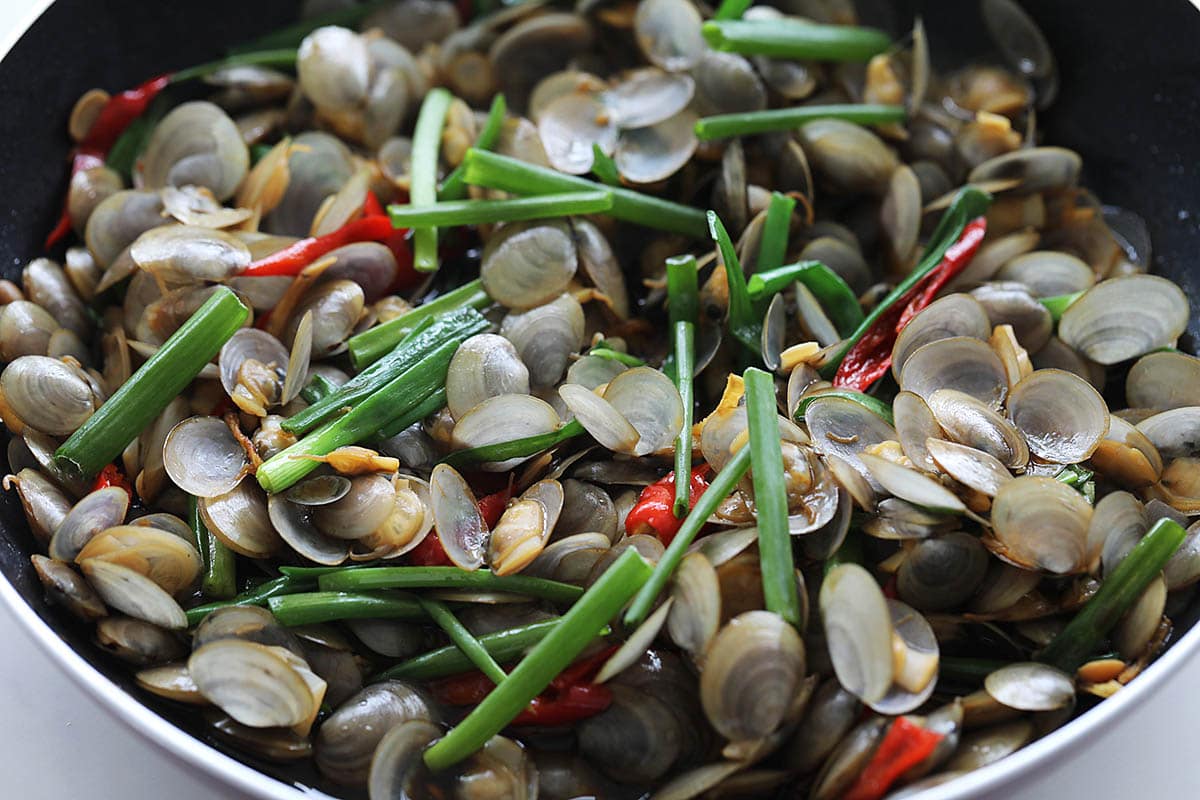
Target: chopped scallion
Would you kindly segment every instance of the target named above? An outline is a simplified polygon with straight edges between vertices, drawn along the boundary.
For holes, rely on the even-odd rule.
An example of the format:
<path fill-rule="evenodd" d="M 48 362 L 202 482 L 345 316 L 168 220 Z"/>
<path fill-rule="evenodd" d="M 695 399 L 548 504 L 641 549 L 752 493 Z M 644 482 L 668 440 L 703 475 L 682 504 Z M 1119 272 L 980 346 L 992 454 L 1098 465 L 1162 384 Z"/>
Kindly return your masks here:
<path fill-rule="evenodd" d="M 445 88 L 434 88 L 426 94 L 419 112 L 413 136 L 409 193 L 411 206 L 428 206 L 437 201 L 437 171 L 443 127 L 453 96 Z M 412 238 L 413 268 L 420 272 L 434 272 L 438 269 L 437 230 L 433 227 L 414 229 Z"/>

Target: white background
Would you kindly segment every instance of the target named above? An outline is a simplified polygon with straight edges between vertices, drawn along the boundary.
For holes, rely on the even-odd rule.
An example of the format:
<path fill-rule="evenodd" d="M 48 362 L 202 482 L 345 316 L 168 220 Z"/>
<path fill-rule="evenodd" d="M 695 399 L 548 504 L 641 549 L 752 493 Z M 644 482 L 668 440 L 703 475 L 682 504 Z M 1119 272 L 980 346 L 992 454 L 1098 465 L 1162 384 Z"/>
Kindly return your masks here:
<path fill-rule="evenodd" d="M 5 608 L 0 607 L 0 797 L 27 800 L 141 800 L 149 797 L 176 800 L 237 799 L 237 795 L 214 780 L 191 770 L 142 740 L 69 681 L 38 648 Z M 1002 796 L 1032 800 L 1131 800 L 1143 798 L 1200 798 L 1200 662 L 1175 675 L 1171 683 L 1113 729 L 1039 776 L 1025 788 Z M 0 53 L 5 52 L 11 33 L 45 0 L 0 0 Z"/>

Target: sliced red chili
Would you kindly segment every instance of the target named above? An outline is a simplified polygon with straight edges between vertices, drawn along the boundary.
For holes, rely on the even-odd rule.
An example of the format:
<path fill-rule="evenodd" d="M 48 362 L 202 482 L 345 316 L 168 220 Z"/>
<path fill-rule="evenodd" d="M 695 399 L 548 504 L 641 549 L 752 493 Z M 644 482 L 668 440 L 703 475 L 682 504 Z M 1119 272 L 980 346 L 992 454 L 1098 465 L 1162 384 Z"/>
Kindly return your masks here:
<path fill-rule="evenodd" d="M 91 488 L 92 491 L 114 486 L 125 490 L 131 500 L 135 497 L 133 486 L 119 467 L 115 464 L 109 464 L 103 468 L 96 478 Z"/>
<path fill-rule="evenodd" d="M 328 234 L 302 239 L 249 265 L 241 274 L 249 276 L 296 276 L 307 266 L 333 250 L 352 243 L 373 241 L 382 242 L 389 238 L 395 230 L 386 216 L 368 216 L 353 220 Z"/>
<path fill-rule="evenodd" d="M 149 104 L 170 82 L 170 73 L 157 76 L 132 89 L 124 91 L 110 98 L 100 112 L 84 140 L 77 145 L 72 154 L 71 177 L 81 171 L 103 165 L 108 152 L 119 137 L 132 122 L 144 113 Z M 64 197 L 63 209 L 55 226 L 46 238 L 44 245 L 46 249 L 52 248 L 70 232 L 71 227 L 66 198 Z"/>
<path fill-rule="evenodd" d="M 408 562 L 415 566 L 455 566 L 446 553 L 435 531 L 430 531 L 418 545 L 407 553 Z"/>
<path fill-rule="evenodd" d="M 967 224 L 957 241 L 948 248 L 941 262 L 906 294 L 895 302 L 875 322 L 841 361 L 833 382 L 836 387 L 865 391 L 890 369 L 892 348 L 899 333 L 912 317 L 927 306 L 944 286 L 967 266 L 982 242 L 986 231 L 986 219 L 980 217 Z"/>
<path fill-rule="evenodd" d="M 649 534 L 657 536 L 665 545 L 669 544 L 682 525 L 684 519 L 676 517 L 673 510 L 675 495 L 675 474 L 671 472 L 658 481 L 645 487 L 634 506 L 627 515 L 625 527 L 629 534 Z M 689 495 L 690 504 L 694 504 L 708 487 L 707 475 L 709 468 L 706 463 L 693 468 L 690 476 Z"/>
<path fill-rule="evenodd" d="M 932 754 L 943 736 L 920 726 L 903 717 L 899 717 L 894 720 L 871 759 L 847 792 L 842 796 L 842 800 L 878 800 L 886 795 L 893 784 L 905 773 L 923 761 Z"/>
<path fill-rule="evenodd" d="M 485 523 L 489 529 L 495 526 L 499 520 L 512 496 L 512 486 L 511 481 L 507 488 L 485 496 L 478 501 L 478 506 Z"/>

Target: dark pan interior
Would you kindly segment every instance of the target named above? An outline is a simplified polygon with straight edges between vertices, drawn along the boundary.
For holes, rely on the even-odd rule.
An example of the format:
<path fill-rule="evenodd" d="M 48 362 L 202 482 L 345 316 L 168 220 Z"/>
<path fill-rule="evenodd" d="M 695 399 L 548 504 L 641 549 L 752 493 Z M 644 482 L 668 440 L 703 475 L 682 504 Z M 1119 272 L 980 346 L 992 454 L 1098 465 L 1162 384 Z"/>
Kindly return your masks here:
<path fill-rule="evenodd" d="M 1061 72 L 1061 91 L 1055 106 L 1041 119 L 1047 141 L 1076 149 L 1084 158 L 1086 183 L 1105 201 L 1138 211 L 1148 223 L 1154 244 L 1155 271 L 1179 283 L 1193 300 L 1193 316 L 1184 348 L 1193 353 L 1200 338 L 1200 269 L 1195 260 L 1200 248 L 1200 138 L 1195 135 L 1200 110 L 1200 14 L 1185 0 L 1141 0 L 1137 3 L 1089 0 L 1041 0 L 1028 6 L 1056 50 Z M 42 253 L 40 243 L 60 208 L 67 167 L 66 118 L 76 98 L 90 86 L 114 90 L 132 86 L 152 75 L 219 57 L 227 45 L 250 38 L 295 19 L 297 4 L 283 0 L 209 0 L 187 3 L 149 3 L 142 0 L 57 0 L 0 63 L 0 193 L 7 207 L 0 217 L 0 272 L 17 281 L 22 264 Z M 33 544 L 14 494 L 0 496 L 0 570 L 51 628 L 112 680 L 133 693 L 127 670 L 90 643 L 90 632 L 45 604 L 28 560 Z M 960 64 L 986 50 L 975 2 L 968 0 L 877 0 L 866 16 L 897 33 L 907 28 L 915 9 L 923 15 L 930 33 L 935 60 L 942 65 Z M 287 783 L 321 784 L 311 771 L 253 764 Z M 194 718 L 164 703 L 148 703 L 192 733 L 198 729 Z M 1179 620 L 1183 630 L 1195 620 Z"/>

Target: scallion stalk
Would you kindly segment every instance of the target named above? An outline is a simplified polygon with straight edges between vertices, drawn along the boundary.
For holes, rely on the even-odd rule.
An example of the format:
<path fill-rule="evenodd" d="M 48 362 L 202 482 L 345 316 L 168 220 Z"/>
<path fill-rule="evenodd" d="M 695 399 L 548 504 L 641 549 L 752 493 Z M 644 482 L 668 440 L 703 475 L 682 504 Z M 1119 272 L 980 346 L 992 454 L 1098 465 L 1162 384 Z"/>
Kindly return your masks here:
<path fill-rule="evenodd" d="M 716 244 L 727 279 L 728 287 L 728 325 L 731 333 L 744 347 L 753 352 L 759 352 L 761 347 L 762 329 L 762 316 L 758 314 L 749 296 L 746 279 L 732 240 L 716 212 L 710 210 L 706 213 L 711 237 Z"/>
<path fill-rule="evenodd" d="M 785 108 L 717 115 L 699 119 L 695 126 L 695 133 L 701 141 L 779 131 L 788 131 L 797 129 L 809 122 L 821 119 L 837 119 L 864 125 L 873 125 L 903 122 L 907 116 L 904 106 L 875 104 L 831 104 L 827 105 L 797 106 Z"/>
<path fill-rule="evenodd" d="M 580 587 L 555 581 L 520 575 L 498 576 L 486 570 L 467 571 L 456 567 L 371 567 L 349 569 L 328 573 L 319 577 L 319 585 L 322 591 L 345 591 L 352 592 L 383 589 L 468 589 L 480 591 L 497 591 L 515 593 L 559 603 L 572 603 L 584 593 Z"/>
<path fill-rule="evenodd" d="M 891 45 L 890 37 L 882 31 L 872 28 L 843 25 L 823 25 L 795 19 L 763 19 L 755 20 L 729 19 L 704 22 L 701 33 L 712 48 L 720 51 L 779 58 L 827 61 L 867 61 L 872 57 L 887 50 Z"/>
<path fill-rule="evenodd" d="M 387 439 L 397 435 L 414 424 L 439 411 L 446 406 L 446 393 L 444 388 L 440 388 L 415 406 L 409 411 L 393 419 L 380 428 L 376 435 L 377 439 Z"/>
<path fill-rule="evenodd" d="M 418 367 L 436 351 L 451 342 L 457 345 L 471 336 L 487 329 L 489 322 L 473 309 L 465 307 L 434 319 L 425 329 L 398 344 L 389 354 L 375 362 L 325 397 L 283 421 L 282 428 L 290 433 L 301 435 L 341 414 L 344 409 L 355 405 L 375 393 L 404 372 Z"/>
<path fill-rule="evenodd" d="M 792 216 L 796 203 L 795 199 L 779 192 L 773 192 L 769 203 L 754 267 L 756 273 L 780 267 L 786 259 L 789 231 Z"/>
<path fill-rule="evenodd" d="M 424 620 L 427 616 L 419 601 L 413 596 L 398 592 L 383 592 L 361 593 L 325 591 L 274 596 L 267 601 L 268 608 L 281 624 L 289 627 L 350 619 L 387 619 Z"/>
<path fill-rule="evenodd" d="M 409 659 L 386 670 L 378 676 L 379 680 L 394 679 L 419 680 L 424 681 L 461 673 L 470 670 L 473 664 L 457 646 L 451 645 Z M 551 619 L 479 636 L 477 641 L 496 662 L 509 662 L 523 656 L 528 650 L 547 636 L 558 625 L 558 619 Z"/>
<path fill-rule="evenodd" d="M 1055 323 L 1059 322 L 1064 312 L 1077 300 L 1084 294 L 1086 290 L 1082 290 L 1077 292 L 1064 295 L 1060 295 L 1040 298 L 1038 301 L 1050 311 L 1052 318 Z"/>
<path fill-rule="evenodd" d="M 196 497 L 188 496 L 188 521 L 196 540 L 202 564 L 201 592 L 205 597 L 216 599 L 230 599 L 236 594 L 236 563 L 235 554 L 210 532 L 200 516 Z"/>
<path fill-rule="evenodd" d="M 752 4 L 752 0 L 722 0 L 711 19 L 718 20 L 725 20 L 740 19 L 745 12 Z"/>
<path fill-rule="evenodd" d="M 247 66 L 257 66 L 294 68 L 297 56 L 297 47 L 283 47 L 279 48 L 250 50 L 234 54 L 222 59 L 197 65 L 174 72 L 170 77 L 170 84 L 176 84 L 195 79 L 206 77 L 224 69 Z"/>
<path fill-rule="evenodd" d="M 672 576 L 695 537 L 720 504 L 735 488 L 750 466 L 752 454 L 747 446 L 738 450 L 715 477 L 693 507 L 657 564 L 652 575 L 635 597 L 624 617 L 624 623 L 627 628 L 633 629 L 643 622 L 652 609 L 659 594 Z"/>
<path fill-rule="evenodd" d="M 459 621 L 445 604 L 435 599 L 417 597 L 418 601 L 427 614 L 447 635 L 451 641 L 470 661 L 478 669 L 495 684 L 499 684 L 508 676 L 478 639 Z"/>
<path fill-rule="evenodd" d="M 940 264 L 947 251 L 959 238 L 969 222 L 985 213 L 992 200 L 991 194 L 969 185 L 960 189 L 949 208 L 945 211 L 930 237 L 920 262 L 884 299 L 879 302 L 820 369 L 821 376 L 832 380 L 845 356 L 884 314 Z"/>
<path fill-rule="evenodd" d="M 457 341 L 448 341 L 420 363 L 410 368 L 365 399 L 347 413 L 327 423 L 263 463 L 254 474 L 261 487 L 269 493 L 276 493 L 289 487 L 319 466 L 321 462 L 297 456 L 323 456 L 340 447 L 357 443 L 379 433 L 385 433 L 400 422 L 412 424 L 412 411 L 424 408 L 431 395 L 443 388 L 450 359 L 458 347 Z"/>
<path fill-rule="evenodd" d="M 328 396 L 338 389 L 338 385 L 335 384 L 322 374 L 318 373 L 312 376 L 308 384 L 301 390 L 300 395 L 303 400 L 311 405 L 316 403 Z"/>
<path fill-rule="evenodd" d="M 617 558 L 567 612 L 549 634 L 452 730 L 424 752 L 424 763 L 432 770 L 444 769 L 468 757 L 511 722 L 554 678 L 574 660 L 649 577 L 652 568 L 632 547 Z"/>
<path fill-rule="evenodd" d="M 246 605 L 265 606 L 270 598 L 308 591 L 316 588 L 316 579 L 308 576 L 284 576 L 266 581 L 227 600 L 210 603 L 187 609 L 185 613 L 190 627 L 194 627 L 210 613 L 222 608 L 238 605 Z"/>
<path fill-rule="evenodd" d="M 614 160 L 600 148 L 599 144 L 592 143 L 593 157 L 592 173 L 606 185 L 614 187 L 622 186 L 620 174 Z"/>
<path fill-rule="evenodd" d="M 483 289 L 480 279 L 475 279 L 433 299 L 399 316 L 356 335 L 347 340 L 352 364 L 358 369 L 363 369 L 388 353 L 423 322 L 443 313 L 465 308 L 484 309 L 493 302 Z"/>
<path fill-rule="evenodd" d="M 629 367 L 645 366 L 646 362 L 642 359 L 633 355 L 616 349 L 603 342 L 587 351 L 587 355 L 591 355 L 610 360 L 616 361 Z"/>
<path fill-rule="evenodd" d="M 465 179 L 468 184 L 511 192 L 520 195 L 537 195 L 603 189 L 603 185 L 580 177 L 563 174 L 552 169 L 527 163 L 511 157 L 471 148 L 465 156 Z M 613 207 L 609 213 L 612 217 L 644 226 L 701 238 L 706 235 L 707 230 L 703 214 L 700 210 L 621 187 L 607 187 L 613 193 Z"/>
<path fill-rule="evenodd" d="M 757 523 L 761 577 L 763 585 L 765 608 L 795 626 L 801 625 L 801 613 L 797 590 L 788 520 L 788 496 L 779 431 L 775 385 L 772 374 L 750 367 L 744 374 L 747 416 Z"/>
<path fill-rule="evenodd" d="M 600 191 L 572 192 L 497 200 L 464 200 L 440 202 L 430 205 L 390 205 L 388 211 L 393 225 L 398 228 L 447 227 L 557 218 L 605 212 L 612 208 L 612 192 Z"/>
<path fill-rule="evenodd" d="M 668 311 L 673 333 L 673 364 L 674 380 L 682 402 L 683 422 L 675 444 L 675 498 L 673 512 L 678 519 L 687 515 L 690 503 L 694 401 L 693 387 L 695 327 L 699 311 L 697 265 L 694 255 L 667 258 Z"/>
<path fill-rule="evenodd" d="M 445 88 L 434 88 L 426 94 L 419 112 L 413 136 L 409 194 L 411 206 L 428 206 L 437 201 L 437 170 L 443 126 L 453 97 Z M 438 269 L 437 230 L 433 227 L 414 229 L 412 237 L 413 267 L 419 272 L 434 272 Z"/>
<path fill-rule="evenodd" d="M 1186 537 L 1186 530 L 1173 520 L 1163 518 L 1154 524 L 1146 534 L 1103 582 L 1097 591 L 1071 619 L 1066 626 L 1036 658 L 1041 661 L 1051 664 L 1071 674 L 1096 651 L 1124 613 L 1136 602 L 1146 588 L 1159 574 Z"/>
<path fill-rule="evenodd" d="M 84 479 L 92 477 L 113 460 L 179 395 L 219 351 L 221 347 L 245 322 L 250 312 L 229 288 L 221 286 L 200 307 L 94 414 L 59 447 L 55 454 L 55 463 L 67 473 Z"/>
<path fill-rule="evenodd" d="M 493 98 L 486 121 L 472 147 L 481 150 L 490 150 L 495 146 L 503 127 L 507 109 L 505 97 L 502 93 L 498 93 Z M 465 199 L 468 193 L 468 187 L 464 179 L 465 165 L 461 163 L 443 181 L 438 192 L 438 202 L 444 202 Z"/>
<path fill-rule="evenodd" d="M 857 298 L 844 279 L 819 261 L 803 261 L 756 273 L 747 280 L 747 290 L 751 301 L 758 305 L 766 304 L 773 295 L 784 289 L 795 280 L 804 284 L 821 305 L 840 335 L 847 336 L 852 334 L 863 321 L 864 315 Z"/>
<path fill-rule="evenodd" d="M 515 458 L 529 457 L 553 448 L 564 442 L 581 435 L 586 431 L 578 421 L 573 419 L 555 431 L 503 442 L 455 451 L 447 455 L 443 462 L 457 469 L 475 464 L 500 462 Z"/>

